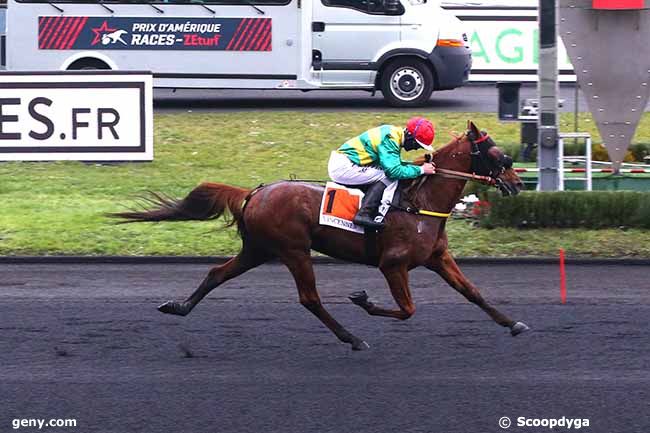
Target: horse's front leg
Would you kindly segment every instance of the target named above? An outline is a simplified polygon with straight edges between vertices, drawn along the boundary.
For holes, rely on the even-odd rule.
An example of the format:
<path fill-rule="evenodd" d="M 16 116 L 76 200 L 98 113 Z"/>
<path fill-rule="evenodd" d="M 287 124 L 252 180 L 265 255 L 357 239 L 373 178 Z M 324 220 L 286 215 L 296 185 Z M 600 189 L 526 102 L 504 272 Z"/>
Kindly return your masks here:
<path fill-rule="evenodd" d="M 379 268 L 384 275 L 389 285 L 391 293 L 400 310 L 382 308 L 370 302 L 365 291 L 352 293 L 349 298 L 353 303 L 361 307 L 370 315 L 390 317 L 402 320 L 410 318 L 415 313 L 415 305 L 412 298 L 408 284 L 408 270 L 406 266 L 400 265 L 393 265 Z"/>
<path fill-rule="evenodd" d="M 470 282 L 463 274 L 448 250 L 445 250 L 442 254 L 433 256 L 425 266 L 439 274 L 446 282 L 471 302 L 477 305 L 483 310 L 497 323 L 505 327 L 509 327 L 513 336 L 515 336 L 530 329 L 522 322 L 515 322 L 499 311 L 487 303 L 480 293 L 479 289 Z"/>

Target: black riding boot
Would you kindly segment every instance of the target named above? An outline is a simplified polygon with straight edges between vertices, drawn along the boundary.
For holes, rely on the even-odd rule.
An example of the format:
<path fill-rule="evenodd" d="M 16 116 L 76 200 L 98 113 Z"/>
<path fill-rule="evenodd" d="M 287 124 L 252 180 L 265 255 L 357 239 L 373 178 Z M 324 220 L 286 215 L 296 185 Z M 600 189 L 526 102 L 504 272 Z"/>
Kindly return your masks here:
<path fill-rule="evenodd" d="M 374 219 L 378 212 L 378 208 L 381 203 L 382 196 L 386 186 L 383 182 L 377 182 L 369 187 L 363 199 L 361 207 L 355 216 L 353 220 L 354 223 L 361 226 L 378 229 L 383 227 L 384 223 L 377 223 Z"/>

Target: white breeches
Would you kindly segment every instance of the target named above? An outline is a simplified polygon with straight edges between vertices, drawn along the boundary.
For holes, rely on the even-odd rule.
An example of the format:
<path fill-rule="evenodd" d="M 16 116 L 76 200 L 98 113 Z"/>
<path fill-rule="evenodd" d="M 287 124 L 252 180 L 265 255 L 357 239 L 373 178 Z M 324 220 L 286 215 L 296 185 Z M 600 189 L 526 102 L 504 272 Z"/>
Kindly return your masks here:
<path fill-rule="evenodd" d="M 360 166 L 353 163 L 346 155 L 333 151 L 331 154 L 328 165 L 328 170 L 330 178 L 335 182 L 344 185 L 361 185 L 374 183 L 383 180 L 386 185 L 391 184 L 383 170 L 375 166 Z"/>
<path fill-rule="evenodd" d="M 380 215 L 385 216 L 389 209 L 399 182 L 398 180 L 392 180 L 387 177 L 384 171 L 374 166 L 360 166 L 355 164 L 344 155 L 337 152 L 332 152 L 328 164 L 328 171 L 330 176 L 333 181 L 340 184 L 348 186 L 369 184 L 382 181 L 386 186 L 382 196 L 382 203 L 379 208 Z"/>

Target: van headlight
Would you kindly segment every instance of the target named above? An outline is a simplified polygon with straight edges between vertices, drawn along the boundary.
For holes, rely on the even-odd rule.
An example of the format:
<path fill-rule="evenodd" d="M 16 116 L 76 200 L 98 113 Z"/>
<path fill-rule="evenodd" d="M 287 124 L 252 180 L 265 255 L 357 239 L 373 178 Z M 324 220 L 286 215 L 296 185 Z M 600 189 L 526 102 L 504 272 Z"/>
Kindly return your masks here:
<path fill-rule="evenodd" d="M 464 47 L 465 45 L 463 41 L 464 40 L 456 39 L 438 39 L 437 44 L 435 45 L 442 47 Z"/>

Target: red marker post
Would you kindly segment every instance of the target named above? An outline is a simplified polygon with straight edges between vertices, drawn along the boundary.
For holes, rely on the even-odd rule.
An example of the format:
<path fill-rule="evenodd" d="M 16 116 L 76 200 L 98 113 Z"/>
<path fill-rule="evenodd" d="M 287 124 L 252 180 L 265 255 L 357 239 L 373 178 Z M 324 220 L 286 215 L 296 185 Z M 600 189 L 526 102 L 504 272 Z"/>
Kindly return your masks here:
<path fill-rule="evenodd" d="M 564 269 L 564 249 L 560 247 L 560 298 L 563 304 L 566 304 L 566 273 Z"/>

